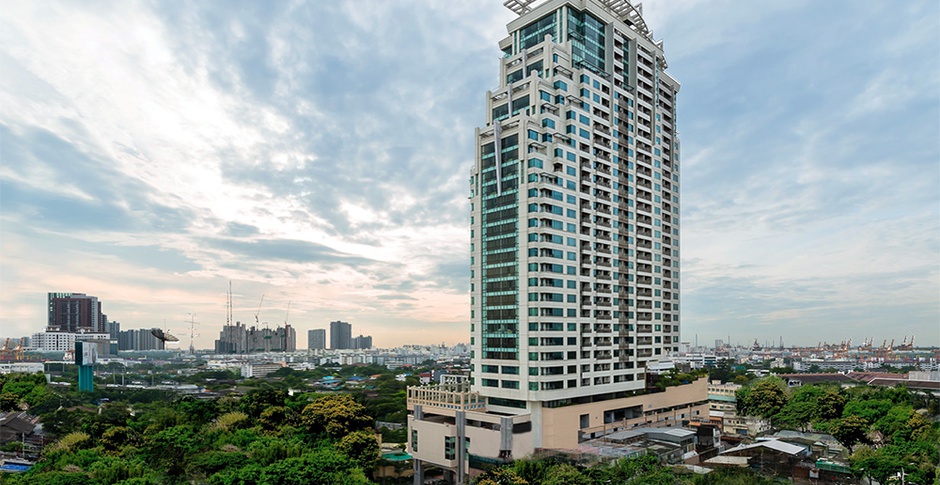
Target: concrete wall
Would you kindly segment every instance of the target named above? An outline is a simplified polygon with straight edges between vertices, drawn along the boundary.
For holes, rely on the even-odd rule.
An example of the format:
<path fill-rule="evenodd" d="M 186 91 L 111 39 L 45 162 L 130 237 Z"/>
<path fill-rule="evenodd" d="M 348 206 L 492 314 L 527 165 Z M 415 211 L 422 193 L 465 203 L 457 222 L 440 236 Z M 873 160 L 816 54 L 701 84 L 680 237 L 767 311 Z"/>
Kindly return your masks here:
<path fill-rule="evenodd" d="M 445 451 L 444 438 L 448 436 L 457 436 L 457 426 L 444 416 L 427 414 L 423 420 L 415 420 L 413 416 L 408 416 L 408 442 L 406 451 L 417 459 L 447 467 L 456 467 L 458 461 L 445 459 Z M 498 427 L 500 416 L 483 413 L 467 412 L 468 422 L 492 424 L 494 426 L 466 425 L 465 430 L 466 437 L 470 439 L 469 453 L 488 458 L 498 458 L 501 446 L 501 433 Z M 529 455 L 534 451 L 532 435 L 532 431 L 512 434 L 512 456 L 517 459 Z M 414 451 L 411 442 L 411 430 L 418 430 L 418 450 Z M 527 422 L 529 416 L 517 416 L 512 419 L 516 424 Z"/>
<path fill-rule="evenodd" d="M 408 427 L 409 431 L 406 451 L 416 459 L 451 468 L 456 467 L 457 460 L 444 460 L 444 437 L 457 435 L 457 427 L 453 424 L 422 420 L 415 420 L 412 416 L 408 416 Z M 412 430 L 416 430 L 418 435 L 417 451 L 415 451 L 411 441 L 412 437 Z"/>
<path fill-rule="evenodd" d="M 569 449 L 578 447 L 579 431 L 590 432 L 600 432 L 617 427 L 658 426 L 679 426 L 683 420 L 689 420 L 692 416 L 708 420 L 707 387 L 707 378 L 702 378 L 690 384 L 668 388 L 663 392 L 627 398 L 555 408 L 542 408 L 542 433 L 541 448 L 552 448 Z M 604 424 L 604 411 L 630 407 L 642 404 L 644 417 Z M 580 428 L 580 415 L 588 414 L 589 423 L 587 428 Z"/>

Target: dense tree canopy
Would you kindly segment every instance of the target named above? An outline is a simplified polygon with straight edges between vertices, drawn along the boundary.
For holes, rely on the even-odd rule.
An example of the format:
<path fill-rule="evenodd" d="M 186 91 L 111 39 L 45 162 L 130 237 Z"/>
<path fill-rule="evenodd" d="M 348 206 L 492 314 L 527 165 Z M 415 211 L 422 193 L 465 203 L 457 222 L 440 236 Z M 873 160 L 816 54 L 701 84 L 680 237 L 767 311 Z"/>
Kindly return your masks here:
<path fill-rule="evenodd" d="M 283 388 L 256 386 L 245 395 L 214 399 L 187 398 L 164 392 L 102 389 L 92 394 L 49 388 L 42 376 L 14 375 L 0 378 L 0 403 L 39 414 L 51 441 L 35 468 L 25 475 L 0 475 L 0 483 L 126 485 L 191 483 L 222 484 L 330 483 L 355 485 L 368 483 L 380 453 L 373 426 L 377 419 L 404 423 L 405 383 L 386 372 L 361 391 L 319 394 L 298 391 L 289 396 Z M 850 450 L 852 471 L 884 483 L 903 469 L 912 483 L 935 483 L 940 455 L 936 420 L 937 398 L 900 388 L 805 386 L 789 389 L 782 380 L 772 377 L 744 386 L 738 394 L 741 411 L 770 418 L 775 427 L 830 432 Z M 478 484 L 584 485 L 614 483 L 647 484 L 764 484 L 779 483 L 748 470 L 718 470 L 702 477 L 661 466 L 654 456 L 644 456 L 588 467 L 561 460 L 518 460 L 509 466 L 488 471 L 475 479 Z M 280 379 L 307 379 L 293 371 L 281 371 Z M 690 376 L 674 373 L 666 378 L 680 381 Z M 352 372 L 345 367 L 330 369 L 331 373 Z"/>
<path fill-rule="evenodd" d="M 883 482 L 887 477 L 896 476 L 905 466 L 905 473 L 911 473 L 912 483 L 933 483 L 938 477 L 936 463 L 940 462 L 940 434 L 937 423 L 927 417 L 938 415 L 931 405 L 932 397 L 908 390 L 902 386 L 887 388 L 860 386 L 847 389 L 825 385 L 815 386 L 809 385 L 788 389 L 779 379 L 769 378 L 758 381 L 752 386 L 745 386 L 737 392 L 740 412 L 770 419 L 776 428 L 810 430 L 830 433 L 844 445 L 851 455 L 850 463 L 854 472 Z"/>
<path fill-rule="evenodd" d="M 338 394 L 321 397 L 305 407 L 301 416 L 302 422 L 313 435 L 326 435 L 334 439 L 338 439 L 353 432 L 368 429 L 372 424 L 371 418 L 364 414 L 365 408 L 357 402 L 349 394 Z"/>
<path fill-rule="evenodd" d="M 51 442 L 31 471 L 17 475 L 0 474 L 0 484 L 71 484 L 112 485 L 197 483 L 214 484 L 367 484 L 379 454 L 378 442 L 372 429 L 373 419 L 349 394 L 288 396 L 283 390 L 254 389 L 241 398 L 201 399 L 165 393 L 138 395 L 147 391 L 127 391 L 120 393 L 105 389 L 94 394 L 72 395 L 66 390 L 56 395 L 47 391 L 36 392 L 34 386 L 45 386 L 44 378 L 5 376 L 2 384 L 16 400 L 18 407 L 28 407 L 31 401 L 41 410 L 43 402 L 33 402 L 29 396 L 42 396 L 57 403 L 71 403 L 72 407 L 46 406 L 40 417 Z M 303 421 L 299 410 L 307 408 Z"/>
<path fill-rule="evenodd" d="M 738 409 L 744 414 L 770 418 L 780 412 L 788 402 L 787 389 L 786 384 L 779 377 L 769 377 L 759 381 L 751 388 L 745 387 L 738 391 Z"/>

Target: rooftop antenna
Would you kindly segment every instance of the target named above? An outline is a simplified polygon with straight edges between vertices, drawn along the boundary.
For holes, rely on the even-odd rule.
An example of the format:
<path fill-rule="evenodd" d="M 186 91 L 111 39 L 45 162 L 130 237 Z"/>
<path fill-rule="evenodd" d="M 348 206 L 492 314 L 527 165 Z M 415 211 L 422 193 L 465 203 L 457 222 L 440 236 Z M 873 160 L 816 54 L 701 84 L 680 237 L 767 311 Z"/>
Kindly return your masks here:
<path fill-rule="evenodd" d="M 230 279 L 229 283 L 229 287 L 227 295 L 227 303 L 226 324 L 227 326 L 232 324 L 232 283 Z"/>
<path fill-rule="evenodd" d="M 189 351 L 191 355 L 195 355 L 194 340 L 195 335 L 196 337 L 195 331 L 195 327 L 197 323 L 195 320 L 195 313 L 189 313 L 190 317 L 190 344 Z"/>

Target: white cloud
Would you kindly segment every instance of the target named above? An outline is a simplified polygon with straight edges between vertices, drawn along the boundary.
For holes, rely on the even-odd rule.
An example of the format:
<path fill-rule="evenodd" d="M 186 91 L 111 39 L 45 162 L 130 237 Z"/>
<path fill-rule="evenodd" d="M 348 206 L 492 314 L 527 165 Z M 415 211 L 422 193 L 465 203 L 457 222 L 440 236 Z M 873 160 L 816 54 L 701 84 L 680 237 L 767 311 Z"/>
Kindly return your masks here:
<path fill-rule="evenodd" d="M 42 326 L 42 294 L 56 290 L 83 291 L 103 298 L 111 316 L 128 324 L 151 325 L 154 319 L 180 320 L 190 311 L 198 314 L 206 347 L 223 320 L 226 280 L 235 279 L 243 322 L 263 292 L 274 316 L 292 300 L 292 322 L 303 329 L 346 318 L 395 344 L 416 339 L 466 341 L 469 230 L 466 179 L 473 154 L 472 129 L 483 121 L 483 93 L 497 84 L 497 46 L 512 15 L 497 2 L 440 2 L 381 2 L 250 4 L 235 10 L 222 3 L 191 4 L 20 2 L 3 8 L 0 35 L 0 122 L 10 134 L 0 149 L 0 180 L 3 184 L 1 303 L 0 325 L 26 335 Z M 851 310 L 879 303 L 921 326 L 936 321 L 938 282 L 940 255 L 937 226 L 937 130 L 938 34 L 922 7 L 898 7 L 895 18 L 882 19 L 884 8 L 792 2 L 764 4 L 692 1 L 647 3 L 647 22 L 665 44 L 671 72 L 683 83 L 678 124 L 683 143 L 682 238 L 685 332 L 725 334 L 734 325 L 835 319 L 833 334 L 847 333 L 846 326 L 875 329 L 886 316 L 867 317 Z M 839 7 L 852 28 L 827 29 Z M 396 332 L 426 325 L 428 332 Z"/>

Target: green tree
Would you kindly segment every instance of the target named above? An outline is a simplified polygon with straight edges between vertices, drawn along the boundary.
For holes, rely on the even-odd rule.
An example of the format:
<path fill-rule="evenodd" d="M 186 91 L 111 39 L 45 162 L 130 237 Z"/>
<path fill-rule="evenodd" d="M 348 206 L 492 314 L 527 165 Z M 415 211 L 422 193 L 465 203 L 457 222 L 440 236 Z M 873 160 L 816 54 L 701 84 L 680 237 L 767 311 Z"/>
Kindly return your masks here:
<path fill-rule="evenodd" d="M 742 469 L 717 469 L 710 473 L 703 475 L 696 475 L 693 480 L 694 485 L 780 485 L 781 481 L 775 478 L 762 476 L 750 469 L 746 468 Z"/>
<path fill-rule="evenodd" d="M 275 432 L 285 425 L 294 424 L 294 417 L 292 412 L 285 406 L 270 406 L 262 412 L 258 421 L 265 431 Z"/>
<path fill-rule="evenodd" d="M 39 474 L 34 474 L 23 478 L 29 478 L 25 483 L 32 485 L 90 485 L 94 483 L 87 473 L 79 472 L 53 471 Z"/>
<path fill-rule="evenodd" d="M 585 475 L 589 476 L 595 483 L 631 483 L 639 477 L 659 473 L 663 468 L 656 456 L 652 455 L 646 455 L 634 458 L 626 458 L 618 460 L 606 466 L 598 466 L 589 468 L 585 471 Z"/>
<path fill-rule="evenodd" d="M 91 442 L 90 436 L 86 433 L 80 432 L 73 432 L 64 436 L 49 449 L 50 452 L 61 451 L 69 452 L 89 446 Z"/>
<path fill-rule="evenodd" d="M 843 411 L 843 416 L 858 416 L 870 423 L 874 423 L 887 413 L 893 407 L 893 403 L 889 400 L 881 399 L 853 399 L 846 404 Z"/>
<path fill-rule="evenodd" d="M 133 442 L 132 430 L 124 426 L 113 426 L 103 432 L 99 441 L 102 446 L 106 451 L 117 452 L 125 446 Z"/>
<path fill-rule="evenodd" d="M 780 378 L 772 376 L 762 379 L 747 392 L 743 393 L 744 399 L 744 410 L 746 415 L 755 415 L 769 419 L 781 411 L 788 402 L 788 398 L 786 385 Z"/>
<path fill-rule="evenodd" d="M 474 481 L 470 482 L 476 485 L 529 485 L 529 482 L 518 476 L 514 470 L 510 468 L 498 468 L 484 472 L 477 476 Z"/>
<path fill-rule="evenodd" d="M 365 408 L 357 402 L 348 394 L 327 395 L 319 398 L 304 408 L 301 418 L 302 422 L 313 435 L 326 434 L 334 439 L 338 439 L 350 433 L 371 428 L 373 419 L 365 413 Z"/>
<path fill-rule="evenodd" d="M 797 429 L 804 431 L 815 415 L 816 407 L 813 403 L 804 401 L 802 402 L 797 402 L 790 400 L 783 408 L 780 412 L 773 416 L 772 421 L 774 425 L 782 428 Z"/>
<path fill-rule="evenodd" d="M 198 399 L 192 396 L 185 396 L 177 401 L 176 406 L 177 411 L 186 417 L 188 423 L 198 425 L 203 425 L 211 422 L 218 417 L 220 413 L 217 401 L 208 399 Z"/>
<path fill-rule="evenodd" d="M 18 411 L 19 409 L 20 397 L 12 392 L 4 392 L 0 394 L 0 411 Z"/>
<path fill-rule="evenodd" d="M 353 485 L 367 485 L 369 481 L 360 469 L 353 467 L 350 461 L 337 452 L 326 448 L 322 448 L 313 452 L 305 454 L 301 457 L 284 459 L 265 468 L 258 482 L 263 485 L 297 485 L 320 484 Z"/>
<path fill-rule="evenodd" d="M 89 466 L 88 470 L 92 476 L 98 483 L 105 484 L 112 484 L 145 476 L 147 471 L 145 467 L 141 462 L 134 460 L 129 460 L 114 456 L 103 457 Z"/>
<path fill-rule="evenodd" d="M 661 469 L 639 477 L 629 483 L 636 485 L 691 485 L 690 481 L 682 477 L 678 476 L 668 469 Z"/>
<path fill-rule="evenodd" d="M 851 454 L 854 446 L 867 440 L 867 433 L 870 427 L 869 423 L 859 416 L 849 415 L 844 418 L 834 421 L 830 424 L 829 431 L 839 442 L 846 446 Z"/>
<path fill-rule="evenodd" d="M 380 447 L 374 433 L 367 431 L 356 431 L 345 436 L 335 445 L 336 449 L 351 459 L 354 464 L 366 472 L 367 475 L 371 475 L 379 458 L 380 452 Z"/>
<path fill-rule="evenodd" d="M 243 453 L 239 452 L 209 451 L 197 455 L 190 461 L 188 471 L 191 474 L 200 474 L 207 477 L 224 470 L 237 470 L 249 463 L 249 458 Z"/>
<path fill-rule="evenodd" d="M 241 398 L 240 405 L 241 411 L 245 413 L 252 418 L 259 418 L 262 412 L 266 409 L 273 406 L 284 406 L 288 394 L 284 390 L 266 389 L 257 389 L 251 391 L 246 395 Z"/>
<path fill-rule="evenodd" d="M 830 389 L 818 398 L 817 405 L 816 417 L 825 420 L 831 420 L 841 417 L 846 403 L 846 398 L 837 391 Z"/>
<path fill-rule="evenodd" d="M 591 480 L 580 472 L 577 468 L 569 464 L 560 464 L 551 468 L 547 478 L 541 483 L 544 485 L 591 485 Z"/>
<path fill-rule="evenodd" d="M 909 406 L 895 406 L 890 409 L 874 423 L 873 427 L 880 432 L 893 443 L 898 443 L 911 440 L 914 430 L 911 425 L 921 428 L 930 425 Z"/>
<path fill-rule="evenodd" d="M 858 475 L 873 478 L 880 483 L 887 483 L 888 478 L 897 473 L 901 468 L 903 464 L 897 457 L 885 453 L 881 450 L 876 450 L 866 447 L 860 447 L 852 456 L 850 460 L 850 468 Z"/>
<path fill-rule="evenodd" d="M 126 426 L 130 414 L 126 405 L 121 403 L 107 403 L 99 406 L 97 412 L 92 414 L 87 414 L 83 417 L 81 428 L 95 439 L 100 438 L 105 431 L 110 428 L 116 426 Z"/>
<path fill-rule="evenodd" d="M 544 482 L 549 475 L 551 469 L 560 463 L 551 457 L 545 459 L 528 459 L 516 460 L 512 465 L 513 471 L 521 478 L 531 484 L 536 484 Z"/>
<path fill-rule="evenodd" d="M 191 426 L 181 425 L 162 430 L 151 436 L 147 436 L 146 441 L 148 456 L 152 463 L 158 463 L 163 467 L 167 475 L 173 477 L 182 476 L 188 461 L 200 448 L 199 436 Z"/>
<path fill-rule="evenodd" d="M 26 373 L 11 373 L 4 379 L 0 388 L 0 395 L 8 393 L 15 395 L 18 401 L 22 401 L 31 406 L 37 404 L 43 400 L 46 392 L 46 381 L 45 376 L 41 373 L 30 374 Z"/>
<path fill-rule="evenodd" d="M 250 419 L 246 413 L 235 411 L 220 415 L 213 425 L 214 428 L 225 431 L 233 431 L 250 426 Z"/>
<path fill-rule="evenodd" d="M 85 413 L 78 410 L 71 410 L 62 408 L 45 415 L 41 416 L 44 431 L 53 436 L 62 436 L 80 428 L 82 419 Z"/>

